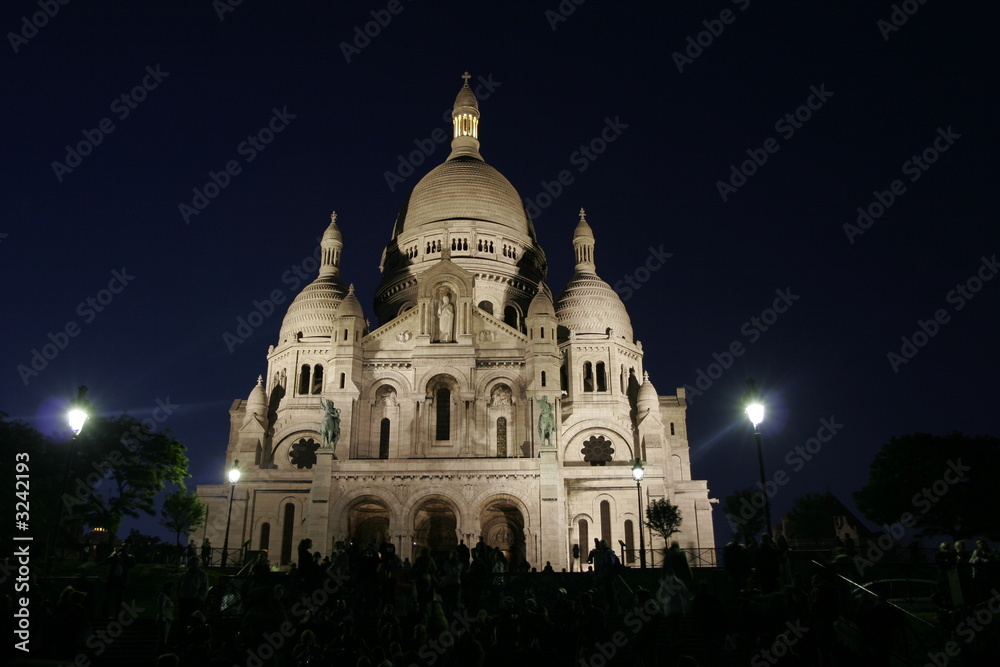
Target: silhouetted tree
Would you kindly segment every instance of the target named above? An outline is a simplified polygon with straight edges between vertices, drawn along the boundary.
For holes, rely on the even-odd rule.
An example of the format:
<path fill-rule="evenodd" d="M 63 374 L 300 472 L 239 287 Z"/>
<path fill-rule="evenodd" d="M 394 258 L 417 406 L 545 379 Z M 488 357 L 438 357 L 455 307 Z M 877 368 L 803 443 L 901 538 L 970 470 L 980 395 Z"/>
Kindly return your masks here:
<path fill-rule="evenodd" d="M 646 519 L 645 524 L 653 534 L 658 534 L 666 542 L 672 534 L 679 532 L 682 521 L 682 514 L 678 507 L 672 504 L 666 499 L 658 499 L 650 502 L 646 508 Z"/>
<path fill-rule="evenodd" d="M 893 438 L 883 446 L 871 465 L 868 485 L 853 494 L 859 510 L 871 521 L 885 525 L 910 521 L 920 536 L 950 535 L 956 538 L 984 537 L 993 540 L 1000 539 L 1000 519 L 996 512 L 996 472 L 1000 466 L 1000 439 L 990 436 L 966 436 L 958 432 L 943 436 L 915 433 Z"/>
<path fill-rule="evenodd" d="M 832 497 L 826 493 L 809 493 L 796 499 L 787 516 L 789 526 L 788 537 L 803 540 L 811 540 L 815 541 L 834 538 L 835 534 L 834 519 L 834 505 Z"/>
<path fill-rule="evenodd" d="M 749 542 L 750 538 L 756 536 L 764 531 L 766 524 L 764 512 L 764 496 L 760 489 L 753 487 L 748 487 L 736 491 L 723 499 L 723 506 L 727 520 L 735 534 L 743 537 L 745 542 Z"/>
<path fill-rule="evenodd" d="M 171 492 L 166 496 L 160 513 L 162 525 L 175 533 L 175 543 L 180 544 L 179 537 L 181 533 L 188 535 L 203 524 L 206 516 L 206 505 L 201 502 L 196 493 L 188 491 L 182 487 Z"/>

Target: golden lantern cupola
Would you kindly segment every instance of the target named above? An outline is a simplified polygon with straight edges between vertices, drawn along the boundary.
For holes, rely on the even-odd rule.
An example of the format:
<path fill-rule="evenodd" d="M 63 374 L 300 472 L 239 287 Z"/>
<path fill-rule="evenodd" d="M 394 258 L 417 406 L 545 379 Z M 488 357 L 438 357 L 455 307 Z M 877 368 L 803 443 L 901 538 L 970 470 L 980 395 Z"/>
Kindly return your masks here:
<path fill-rule="evenodd" d="M 452 150 L 448 160 L 461 156 L 467 156 L 482 160 L 479 150 L 478 127 L 480 116 L 477 98 L 468 83 L 470 76 L 467 71 L 462 77 L 465 81 L 456 98 L 452 113 L 453 123 L 453 131 Z"/>

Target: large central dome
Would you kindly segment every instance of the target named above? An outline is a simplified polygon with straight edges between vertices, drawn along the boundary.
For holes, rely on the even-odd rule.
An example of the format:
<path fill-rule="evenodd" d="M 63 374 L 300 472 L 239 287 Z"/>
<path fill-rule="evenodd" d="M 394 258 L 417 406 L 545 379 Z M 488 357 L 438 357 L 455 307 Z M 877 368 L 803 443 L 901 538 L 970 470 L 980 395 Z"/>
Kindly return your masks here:
<path fill-rule="evenodd" d="M 397 223 L 396 236 L 416 232 L 423 225 L 452 220 L 484 221 L 499 224 L 516 234 L 534 239 L 534 231 L 519 194 L 507 179 L 484 161 L 470 155 L 463 155 L 452 158 L 435 168 L 420 180 L 413 190 L 405 207 L 401 212 Z"/>

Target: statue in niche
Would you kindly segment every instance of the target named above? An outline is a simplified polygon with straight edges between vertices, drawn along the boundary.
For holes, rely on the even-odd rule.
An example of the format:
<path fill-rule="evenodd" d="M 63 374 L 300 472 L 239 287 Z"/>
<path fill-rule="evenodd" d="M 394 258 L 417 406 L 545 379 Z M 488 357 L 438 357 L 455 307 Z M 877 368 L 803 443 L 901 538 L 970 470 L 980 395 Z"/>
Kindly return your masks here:
<path fill-rule="evenodd" d="M 455 310 L 449 295 L 446 292 L 442 297 L 441 302 L 437 309 L 438 325 L 438 342 L 454 342 L 455 338 L 453 333 L 455 314 Z"/>
<path fill-rule="evenodd" d="M 376 402 L 376 406 L 389 408 L 396 407 L 396 392 L 390 389 L 379 392 Z"/>
<path fill-rule="evenodd" d="M 337 458 L 335 454 L 336 446 L 340 436 L 340 410 L 334 406 L 333 401 L 326 401 L 321 397 L 320 402 L 325 412 L 320 431 L 324 447 L 333 449 L 333 459 Z"/>
<path fill-rule="evenodd" d="M 543 446 L 553 446 L 552 437 L 555 427 L 555 420 L 552 406 L 547 397 L 544 396 L 537 399 L 540 411 L 539 414 L 538 426 L 540 439 Z"/>

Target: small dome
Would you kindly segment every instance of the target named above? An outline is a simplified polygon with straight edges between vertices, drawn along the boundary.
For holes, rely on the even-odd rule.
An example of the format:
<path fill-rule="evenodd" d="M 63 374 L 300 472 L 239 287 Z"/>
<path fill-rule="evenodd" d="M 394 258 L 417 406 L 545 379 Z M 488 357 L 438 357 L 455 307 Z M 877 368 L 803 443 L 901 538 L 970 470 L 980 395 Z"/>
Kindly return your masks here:
<path fill-rule="evenodd" d="M 624 305 L 618 295 L 608 284 L 594 273 L 576 273 L 556 299 L 555 312 L 559 325 L 577 333 L 605 334 L 610 327 L 615 338 L 624 338 L 630 342 L 633 342 L 633 331 L 630 318 Z"/>
<path fill-rule="evenodd" d="M 652 409 L 657 409 L 659 404 L 659 400 L 657 392 L 649 379 L 649 374 L 645 371 L 643 382 L 639 389 L 637 397 L 637 407 L 641 409 L 649 408 Z"/>
<path fill-rule="evenodd" d="M 478 111 L 478 102 L 474 93 L 467 83 L 460 89 L 460 90 L 456 97 L 453 113 L 463 107 L 467 107 Z"/>
<path fill-rule="evenodd" d="M 353 283 L 349 288 L 347 296 L 343 298 L 337 313 L 337 317 L 343 317 L 352 316 L 360 319 L 364 319 L 364 313 L 361 305 L 355 294 Z"/>
<path fill-rule="evenodd" d="M 262 377 L 259 375 L 257 384 L 251 392 L 248 398 L 246 406 L 244 424 L 250 421 L 255 414 L 261 418 L 266 418 L 267 412 L 267 400 L 266 393 L 262 384 Z"/>
<path fill-rule="evenodd" d="M 526 317 L 529 318 L 542 316 L 543 317 L 555 317 L 555 309 L 552 298 L 551 292 L 546 283 L 542 282 L 539 290 L 531 302 L 528 309 Z"/>
<path fill-rule="evenodd" d="M 319 277 L 304 288 L 295 298 L 289 307 L 283 321 L 279 336 L 279 343 L 296 340 L 298 333 L 305 337 L 332 337 L 337 310 L 348 291 L 338 277 L 331 275 Z"/>

